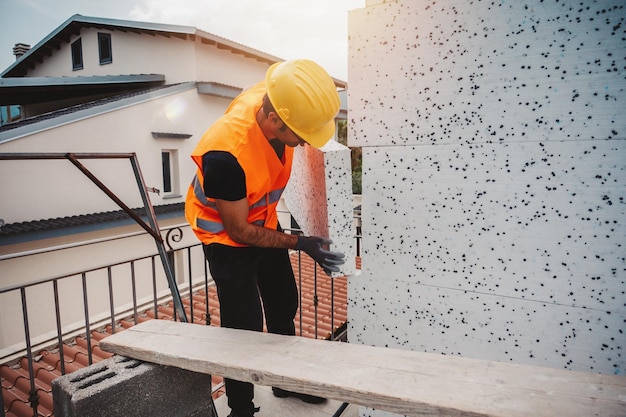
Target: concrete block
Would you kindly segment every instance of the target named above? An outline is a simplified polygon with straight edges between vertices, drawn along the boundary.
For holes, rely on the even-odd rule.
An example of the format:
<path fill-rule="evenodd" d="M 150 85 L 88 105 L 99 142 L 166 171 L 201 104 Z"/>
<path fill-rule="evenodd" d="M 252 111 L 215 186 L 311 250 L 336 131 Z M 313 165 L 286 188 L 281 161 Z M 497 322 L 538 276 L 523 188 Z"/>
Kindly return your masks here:
<path fill-rule="evenodd" d="M 309 146 L 295 148 L 291 179 L 284 193 L 284 200 L 292 215 L 305 235 L 328 237 L 333 241 L 331 250 L 345 253 L 346 261 L 339 274 L 334 272 L 333 276 L 353 275 L 356 271 L 354 238 L 356 233 L 352 203 L 352 189 L 350 149 L 332 140 L 320 150 Z"/>
<path fill-rule="evenodd" d="M 151 416 L 188 417 L 204 416 L 217 417 L 211 396 L 211 376 L 178 368 L 158 365 L 120 356 L 115 356 L 70 374 L 55 379 L 52 383 L 54 406 L 54 416 L 59 417 L 140 417 Z"/>

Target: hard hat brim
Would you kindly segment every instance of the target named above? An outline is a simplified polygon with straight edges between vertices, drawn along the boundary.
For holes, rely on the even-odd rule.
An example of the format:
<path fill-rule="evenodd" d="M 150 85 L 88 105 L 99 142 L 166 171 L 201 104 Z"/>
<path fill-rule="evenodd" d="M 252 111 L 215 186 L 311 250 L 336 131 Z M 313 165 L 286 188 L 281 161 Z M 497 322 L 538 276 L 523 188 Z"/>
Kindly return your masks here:
<path fill-rule="evenodd" d="M 335 134 L 336 124 L 334 117 L 321 128 L 317 129 L 314 131 L 306 131 L 293 124 L 291 120 L 282 118 L 281 119 L 294 133 L 315 148 L 320 148 L 327 144 Z M 270 66 L 265 75 L 266 87 L 270 86 L 270 82 L 275 70 L 284 62 L 277 62 Z M 267 92 L 269 99 L 273 106 L 277 109 L 276 103 L 272 94 L 272 88 L 267 88 Z"/>
<path fill-rule="evenodd" d="M 307 142 L 307 143 L 316 148 L 320 148 L 327 144 L 332 138 L 335 134 L 335 120 L 331 120 L 321 129 L 313 133 L 299 132 L 291 127 L 288 123 L 286 123 L 288 127 L 294 131 L 298 136 Z"/>

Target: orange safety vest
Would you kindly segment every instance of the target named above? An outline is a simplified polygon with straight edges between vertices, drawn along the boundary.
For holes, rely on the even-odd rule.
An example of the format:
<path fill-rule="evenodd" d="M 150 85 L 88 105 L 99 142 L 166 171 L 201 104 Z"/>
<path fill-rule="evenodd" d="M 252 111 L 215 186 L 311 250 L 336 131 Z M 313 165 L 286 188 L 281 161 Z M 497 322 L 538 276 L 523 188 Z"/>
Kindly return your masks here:
<path fill-rule="evenodd" d="M 275 151 L 261 130 L 256 120 L 256 114 L 262 105 L 262 99 L 265 93 L 265 84 L 262 82 L 247 90 L 234 99 L 223 116 L 208 129 L 191 155 L 198 168 L 195 176 L 188 190 L 186 199 L 185 212 L 187 220 L 200 241 L 205 244 L 218 243 L 230 246 L 247 246 L 236 242 L 226 233 L 214 199 L 206 197 L 203 190 L 204 178 L 202 170 L 202 156 L 209 151 L 227 151 L 235 157 L 245 173 L 246 191 L 249 210 L 247 222 L 275 230 L 278 225 L 276 208 L 290 176 L 293 158 L 293 148 L 285 146 L 283 161 L 279 160 Z"/>

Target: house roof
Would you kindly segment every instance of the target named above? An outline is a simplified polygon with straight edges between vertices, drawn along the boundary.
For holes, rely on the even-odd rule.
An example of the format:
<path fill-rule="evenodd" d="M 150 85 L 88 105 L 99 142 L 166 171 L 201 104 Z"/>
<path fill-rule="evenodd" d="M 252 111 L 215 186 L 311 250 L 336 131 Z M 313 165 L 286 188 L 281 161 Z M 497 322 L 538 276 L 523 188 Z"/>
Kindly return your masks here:
<path fill-rule="evenodd" d="M 135 222 L 129 215 L 122 210 L 112 211 L 39 220 L 3 224 L 0 228 L 0 246 L 38 239 L 42 239 L 82 231 L 131 224 Z M 184 202 L 153 206 L 156 216 L 161 219 L 175 216 L 182 216 L 184 212 Z M 136 208 L 132 210 L 139 216 L 146 216 L 145 208 Z"/>
<path fill-rule="evenodd" d="M 0 126 L 0 144 L 7 141 L 13 140 L 42 131 L 108 112 L 127 106 L 139 103 L 197 87 L 195 82 L 188 82 L 171 85 L 163 85 L 126 92 L 49 112 Z"/>
<path fill-rule="evenodd" d="M 61 44 L 69 42 L 71 37 L 79 33 L 81 28 L 87 28 L 92 27 L 138 33 L 144 33 L 168 37 L 175 37 L 183 39 L 194 36 L 198 36 L 203 44 L 211 44 L 254 59 L 271 64 L 282 60 L 282 59 L 210 33 L 199 30 L 195 27 L 103 18 L 83 16 L 76 13 L 68 19 L 1 73 L 0 77 L 24 77 L 29 69 L 42 62 L 45 57 L 51 55 Z"/>
<path fill-rule="evenodd" d="M 94 27 L 138 33 L 144 33 L 167 37 L 175 37 L 183 39 L 198 37 L 203 44 L 214 45 L 221 49 L 226 49 L 236 54 L 240 54 L 258 61 L 270 64 L 282 61 L 283 59 L 202 30 L 189 26 L 174 25 L 83 16 L 76 13 L 68 19 L 28 51 L 0 74 L 0 78 L 15 77 L 24 77 L 29 69 L 34 67 L 37 63 L 41 63 L 46 56 L 50 56 L 61 44 L 69 42 L 71 36 L 78 34 L 81 28 Z M 347 82 L 333 78 L 336 85 L 340 88 L 347 88 Z"/>
<path fill-rule="evenodd" d="M 79 33 L 81 28 L 91 27 L 162 36 L 194 40 L 198 39 L 203 44 L 215 45 L 219 48 L 270 64 L 281 61 L 278 57 L 257 50 L 193 27 L 82 16 L 77 14 L 72 16 L 38 43 L 0 74 L 0 105 L 25 105 L 37 103 L 59 103 L 69 100 L 91 100 L 86 104 L 78 105 L 25 120 L 15 124 L 11 123 L 0 127 L 0 143 L 34 133 L 43 129 L 57 126 L 67 122 L 57 117 L 91 109 L 102 103 L 96 101 L 99 97 L 115 95 L 127 92 L 134 94 L 140 90 L 148 90 L 163 85 L 166 76 L 159 74 L 140 74 L 96 76 L 26 77 L 28 70 L 41 62 L 62 44 L 70 41 L 71 36 Z M 198 81 L 195 85 L 199 93 L 234 98 L 242 89 L 213 82 Z M 342 106 L 339 118 L 346 118 L 345 89 L 339 93 L 342 98 Z M 347 88 L 347 82 L 332 78 L 339 89 Z M 38 122 L 37 129 L 33 130 L 33 126 L 25 127 Z M 47 119 L 50 126 L 40 123 Z M 115 101 L 122 96 L 116 96 Z M 22 132 L 14 129 L 21 128 Z"/>
<path fill-rule="evenodd" d="M 142 74 L 138 75 L 100 76 L 74 76 L 52 77 L 26 77 L 0 78 L 0 105 L 7 105 L 20 104 L 24 105 L 59 100 L 64 100 L 88 96 L 94 96 L 102 94 L 108 95 L 131 90 L 144 89 L 160 85 L 165 82 L 165 76 L 161 74 Z"/>

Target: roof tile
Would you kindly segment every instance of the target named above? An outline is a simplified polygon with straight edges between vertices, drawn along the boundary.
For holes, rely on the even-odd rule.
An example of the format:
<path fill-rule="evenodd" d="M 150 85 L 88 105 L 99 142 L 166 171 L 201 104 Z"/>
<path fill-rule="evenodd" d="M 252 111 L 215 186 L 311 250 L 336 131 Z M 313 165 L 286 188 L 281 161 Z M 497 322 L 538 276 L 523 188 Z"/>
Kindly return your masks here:
<path fill-rule="evenodd" d="M 69 228 L 79 226 L 91 225 L 123 220 L 132 220 L 128 214 L 122 210 L 104 212 L 70 216 L 40 220 L 11 223 L 4 224 L 0 228 L 0 237 L 18 235 L 35 232 L 56 230 L 64 228 Z M 183 212 L 184 210 L 184 202 L 180 203 L 176 203 L 153 206 L 156 216 L 165 214 Z M 141 208 L 132 209 L 138 216 L 145 216 L 145 210 L 142 206 Z"/>

